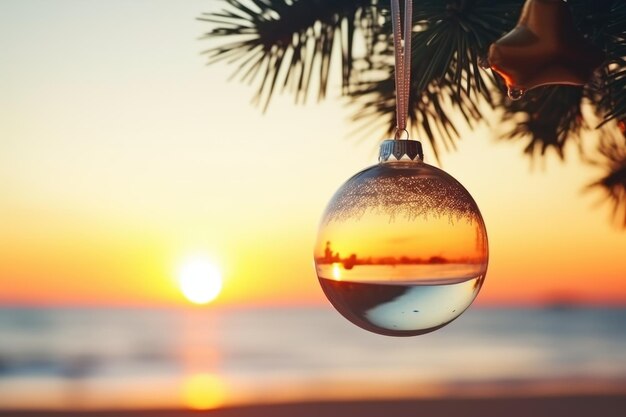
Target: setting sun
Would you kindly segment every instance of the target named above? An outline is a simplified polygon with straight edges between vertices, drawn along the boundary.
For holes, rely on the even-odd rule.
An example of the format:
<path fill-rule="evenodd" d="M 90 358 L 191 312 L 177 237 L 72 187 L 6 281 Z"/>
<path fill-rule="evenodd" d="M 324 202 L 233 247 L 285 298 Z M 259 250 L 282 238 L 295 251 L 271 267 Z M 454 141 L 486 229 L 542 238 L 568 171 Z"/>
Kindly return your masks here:
<path fill-rule="evenodd" d="M 219 268 L 212 263 L 203 259 L 194 259 L 184 263 L 178 274 L 178 280 L 181 291 L 186 298 L 193 303 L 198 304 L 206 304 L 215 299 L 219 294 L 222 288 L 222 278 Z"/>

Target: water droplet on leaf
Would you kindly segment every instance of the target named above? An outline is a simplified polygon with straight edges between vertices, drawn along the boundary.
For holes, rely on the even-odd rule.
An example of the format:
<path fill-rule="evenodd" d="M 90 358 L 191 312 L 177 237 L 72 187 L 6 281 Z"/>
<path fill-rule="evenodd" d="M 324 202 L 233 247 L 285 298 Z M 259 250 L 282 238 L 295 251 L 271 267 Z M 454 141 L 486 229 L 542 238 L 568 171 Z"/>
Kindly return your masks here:
<path fill-rule="evenodd" d="M 519 100 L 525 95 L 526 89 L 523 88 L 509 87 L 507 93 L 508 97 L 512 100 L 515 101 Z"/>

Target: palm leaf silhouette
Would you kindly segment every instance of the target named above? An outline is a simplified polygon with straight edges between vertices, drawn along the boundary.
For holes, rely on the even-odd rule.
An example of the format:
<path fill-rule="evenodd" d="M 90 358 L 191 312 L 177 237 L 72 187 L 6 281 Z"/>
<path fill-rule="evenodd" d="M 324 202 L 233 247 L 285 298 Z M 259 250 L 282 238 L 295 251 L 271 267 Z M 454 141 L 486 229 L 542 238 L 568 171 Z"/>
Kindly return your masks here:
<path fill-rule="evenodd" d="M 514 27 L 524 0 L 419 0 L 414 4 L 412 44 L 412 77 L 409 101 L 409 118 L 413 135 L 431 144 L 436 158 L 444 150 L 454 149 L 462 131 L 460 122 L 471 128 L 485 121 L 485 110 L 513 126 L 502 134 L 502 139 L 527 141 L 525 153 L 532 157 L 554 152 L 563 159 L 567 143 L 581 143 L 586 134 L 600 126 L 580 109 L 586 103 L 595 110 L 603 123 L 626 120 L 626 4 L 621 0 L 569 0 L 576 24 L 582 34 L 605 50 L 608 58 L 593 80 L 583 89 L 564 86 L 546 87 L 528 92 L 524 100 L 514 103 L 506 97 L 501 80 L 492 73 L 479 68 L 479 60 L 492 42 Z M 379 0 L 223 0 L 223 10 L 202 15 L 199 19 L 210 23 L 213 28 L 204 37 L 218 43 L 205 51 L 210 62 L 225 61 L 236 66 L 233 76 L 257 85 L 254 101 L 265 111 L 276 91 L 290 91 L 298 104 L 304 102 L 309 92 L 317 89 L 317 99 L 323 99 L 328 91 L 333 62 L 338 60 L 341 73 L 341 93 L 357 108 L 352 118 L 360 130 L 393 132 L 395 125 L 395 90 L 393 80 L 393 55 L 388 2 Z M 600 149 L 608 172 L 616 174 L 602 184 L 619 209 L 626 210 L 626 198 L 619 197 L 620 172 L 614 161 L 620 154 L 605 144 Z"/>

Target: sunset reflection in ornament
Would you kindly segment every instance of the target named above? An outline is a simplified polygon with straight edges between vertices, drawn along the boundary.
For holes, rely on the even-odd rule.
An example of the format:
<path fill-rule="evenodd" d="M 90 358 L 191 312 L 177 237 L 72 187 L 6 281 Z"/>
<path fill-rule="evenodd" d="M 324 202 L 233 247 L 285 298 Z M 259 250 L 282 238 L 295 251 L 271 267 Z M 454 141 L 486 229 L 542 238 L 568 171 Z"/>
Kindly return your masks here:
<path fill-rule="evenodd" d="M 442 170 L 422 162 L 419 142 L 390 140 L 383 143 L 379 164 L 363 170 L 351 178 L 336 192 L 323 215 L 314 254 L 317 274 L 326 296 L 337 310 L 353 323 L 369 331 L 390 336 L 409 336 L 427 333 L 444 326 L 459 316 L 473 301 L 481 288 L 487 270 L 488 248 L 486 229 L 480 212 L 473 198 L 461 184 Z M 408 150 L 399 154 L 398 149 Z"/>

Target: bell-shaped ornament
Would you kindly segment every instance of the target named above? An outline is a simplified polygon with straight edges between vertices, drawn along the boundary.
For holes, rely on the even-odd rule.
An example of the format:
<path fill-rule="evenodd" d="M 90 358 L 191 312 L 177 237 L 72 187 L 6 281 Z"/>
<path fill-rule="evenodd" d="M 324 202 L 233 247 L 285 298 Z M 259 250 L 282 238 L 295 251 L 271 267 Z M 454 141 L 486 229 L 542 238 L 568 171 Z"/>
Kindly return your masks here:
<path fill-rule="evenodd" d="M 385 140 L 381 146 L 379 163 L 356 174 L 340 187 L 328 205 L 321 221 L 314 253 L 316 270 L 322 289 L 333 306 L 346 318 L 358 326 L 375 333 L 392 336 L 410 336 L 424 334 L 440 328 L 451 322 L 470 306 L 483 284 L 488 265 L 488 246 L 486 229 L 480 212 L 473 198 L 463 186 L 449 174 L 423 162 L 421 142 L 408 140 Z"/>
<path fill-rule="evenodd" d="M 595 70 L 604 61 L 605 55 L 599 48 L 585 40 L 577 30 L 567 3 L 562 0 L 527 0 L 524 6 L 517 26 L 490 46 L 486 64 L 503 78 L 508 88 L 510 99 L 520 99 L 525 91 L 539 86 L 555 84 L 574 85 L 583 85 L 587 83 Z"/>

